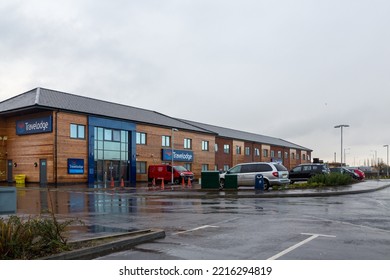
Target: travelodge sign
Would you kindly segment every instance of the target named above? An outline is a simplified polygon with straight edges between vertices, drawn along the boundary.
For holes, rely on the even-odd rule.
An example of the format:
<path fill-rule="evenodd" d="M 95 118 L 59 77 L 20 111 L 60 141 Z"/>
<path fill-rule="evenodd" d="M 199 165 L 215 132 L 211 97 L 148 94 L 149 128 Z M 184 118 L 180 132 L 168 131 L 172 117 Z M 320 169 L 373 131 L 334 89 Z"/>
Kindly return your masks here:
<path fill-rule="evenodd" d="M 49 116 L 48 117 L 44 117 L 33 119 L 24 120 L 20 120 L 16 121 L 16 134 L 19 135 L 34 134 L 41 133 L 45 133 L 52 132 L 52 118 L 53 117 Z"/>
<path fill-rule="evenodd" d="M 174 161 L 183 162 L 193 162 L 193 158 L 194 156 L 192 151 L 182 150 L 173 150 L 173 155 L 172 153 L 172 149 L 162 149 L 162 160 L 165 161 L 171 161 L 172 159 L 172 155 Z"/>

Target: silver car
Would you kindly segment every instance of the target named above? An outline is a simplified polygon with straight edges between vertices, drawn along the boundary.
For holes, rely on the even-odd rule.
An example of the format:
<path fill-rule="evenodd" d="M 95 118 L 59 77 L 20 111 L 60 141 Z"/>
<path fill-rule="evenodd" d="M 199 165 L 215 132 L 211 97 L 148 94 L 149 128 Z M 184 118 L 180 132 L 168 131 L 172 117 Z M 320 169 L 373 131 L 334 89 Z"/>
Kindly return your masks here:
<path fill-rule="evenodd" d="M 245 163 L 239 164 L 233 167 L 224 173 L 220 174 L 220 188 L 224 188 L 225 178 L 225 174 L 237 174 L 237 182 L 238 186 L 255 186 L 255 176 L 258 174 L 262 174 L 264 178 L 264 189 L 268 190 L 270 186 L 279 185 L 285 185 L 290 183 L 288 170 L 281 164 L 277 163 L 267 162 L 254 162 L 250 163 Z"/>

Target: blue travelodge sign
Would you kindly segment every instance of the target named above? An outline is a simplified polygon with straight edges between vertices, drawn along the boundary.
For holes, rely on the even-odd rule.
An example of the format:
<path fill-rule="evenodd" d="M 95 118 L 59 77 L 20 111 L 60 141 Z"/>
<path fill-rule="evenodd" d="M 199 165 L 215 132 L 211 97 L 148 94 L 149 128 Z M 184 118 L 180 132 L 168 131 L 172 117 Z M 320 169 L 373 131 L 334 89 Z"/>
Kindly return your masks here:
<path fill-rule="evenodd" d="M 173 161 L 182 162 L 193 162 L 193 153 L 192 151 L 182 150 L 173 150 Z M 162 160 L 165 161 L 172 161 L 172 149 L 162 149 Z"/>
<path fill-rule="evenodd" d="M 84 159 L 78 159 L 70 158 L 72 159 L 68 159 L 68 174 L 84 174 Z"/>
<path fill-rule="evenodd" d="M 50 116 L 46 116 L 48 117 L 43 117 L 34 119 L 20 120 L 16 121 L 16 134 L 19 135 L 35 134 L 42 133 L 47 133 L 52 132 L 52 117 Z"/>

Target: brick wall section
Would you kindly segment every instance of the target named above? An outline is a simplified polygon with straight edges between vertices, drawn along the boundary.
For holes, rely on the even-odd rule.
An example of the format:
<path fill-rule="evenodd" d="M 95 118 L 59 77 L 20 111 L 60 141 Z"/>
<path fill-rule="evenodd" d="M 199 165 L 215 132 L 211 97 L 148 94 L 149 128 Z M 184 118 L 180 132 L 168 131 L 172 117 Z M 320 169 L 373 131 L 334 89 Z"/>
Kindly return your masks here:
<path fill-rule="evenodd" d="M 58 114 L 54 113 L 54 117 L 58 116 L 57 147 L 57 182 L 59 183 L 88 182 L 88 131 L 87 116 L 67 113 L 63 112 L 59 112 Z M 84 174 L 68 174 L 68 158 L 84 159 Z M 85 125 L 85 139 L 74 139 L 70 138 L 70 124 Z"/>
<path fill-rule="evenodd" d="M 216 137 L 215 141 L 218 146 L 218 150 L 215 154 L 215 163 L 217 167 L 218 170 L 223 170 L 224 166 L 225 165 L 229 165 L 229 167 L 233 167 L 233 154 L 235 147 L 233 147 L 233 140 L 231 139 Z M 230 153 L 225 153 L 224 150 L 224 145 L 229 145 L 230 147 Z"/>
<path fill-rule="evenodd" d="M 7 159 L 12 161 L 18 165 L 13 168 L 13 175 L 26 174 L 26 182 L 39 182 L 39 163 L 39 159 L 47 159 L 47 176 L 48 182 L 54 182 L 54 158 L 53 154 L 54 148 L 54 132 L 26 135 L 16 135 L 16 120 L 33 119 L 52 115 L 52 112 L 46 112 L 42 113 L 25 115 L 21 117 L 11 117 L 6 120 L 6 134 L 8 138 L 6 142 Z M 55 131 L 55 123 L 53 118 L 53 131 Z M 37 167 L 33 166 L 35 162 L 38 163 Z"/>
<path fill-rule="evenodd" d="M 174 149 L 184 150 L 184 139 L 187 138 L 192 140 L 192 148 L 188 150 L 194 152 L 194 158 L 192 164 L 192 171 L 195 175 L 195 179 L 199 179 L 201 175 L 202 165 L 207 164 L 210 170 L 214 170 L 215 152 L 214 148 L 215 144 L 215 135 L 197 133 L 189 131 L 183 131 L 179 130 L 174 132 Z M 162 147 L 162 136 L 168 136 L 172 137 L 172 132 L 170 128 L 165 128 L 154 126 L 137 124 L 137 132 L 147 133 L 147 141 L 146 145 L 137 145 L 136 151 L 137 155 L 137 161 L 146 162 L 147 167 L 153 164 L 158 164 L 162 163 L 161 152 L 163 148 L 168 149 L 171 147 Z M 202 151 L 202 141 L 209 141 L 209 151 Z M 137 174 L 137 181 L 147 181 L 147 174 Z M 183 162 L 174 162 L 174 164 L 183 165 Z"/>

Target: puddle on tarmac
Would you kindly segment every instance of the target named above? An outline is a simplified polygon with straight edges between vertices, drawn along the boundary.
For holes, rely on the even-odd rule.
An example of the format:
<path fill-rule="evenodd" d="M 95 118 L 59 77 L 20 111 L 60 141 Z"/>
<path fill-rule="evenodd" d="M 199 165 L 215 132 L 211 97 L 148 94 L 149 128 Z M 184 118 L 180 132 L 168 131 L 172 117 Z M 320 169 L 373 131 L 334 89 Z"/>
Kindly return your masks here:
<path fill-rule="evenodd" d="M 137 228 L 123 229 L 124 228 L 111 227 L 100 225 L 70 225 L 68 228 L 68 232 L 75 232 L 94 233 L 123 233 L 136 231 L 138 230 Z"/>

